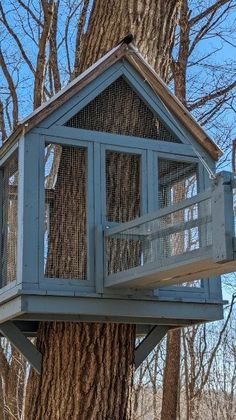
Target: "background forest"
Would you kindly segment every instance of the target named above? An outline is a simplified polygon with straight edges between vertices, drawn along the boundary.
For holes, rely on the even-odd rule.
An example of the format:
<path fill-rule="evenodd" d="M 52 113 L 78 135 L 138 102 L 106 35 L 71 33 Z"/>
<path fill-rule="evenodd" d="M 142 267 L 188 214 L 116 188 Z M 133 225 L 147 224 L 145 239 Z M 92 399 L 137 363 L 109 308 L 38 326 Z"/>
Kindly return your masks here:
<path fill-rule="evenodd" d="M 129 32 L 133 33 L 137 46 L 149 62 L 167 83 L 171 89 L 224 151 L 224 155 L 219 165 L 220 169 L 231 169 L 232 142 L 236 135 L 236 0 L 182 0 L 176 1 L 152 0 L 93 0 L 1 0 L 0 5 L 0 136 L 3 143 L 20 120 L 48 99 L 116 44 Z M 136 372 L 134 379 L 134 390 L 132 398 L 132 420 L 159 419 L 166 420 L 166 405 L 180 420 L 214 419 L 236 419 L 236 311 L 235 306 L 236 276 L 232 274 L 223 278 L 223 294 L 229 303 L 225 305 L 225 315 L 224 320 L 206 325 L 198 325 L 169 333 L 168 338 L 162 342 Z M 5 420 L 14 419 L 23 419 L 26 386 L 29 368 L 19 355 L 5 340 L 1 338 L 0 355 L 0 418 Z"/>

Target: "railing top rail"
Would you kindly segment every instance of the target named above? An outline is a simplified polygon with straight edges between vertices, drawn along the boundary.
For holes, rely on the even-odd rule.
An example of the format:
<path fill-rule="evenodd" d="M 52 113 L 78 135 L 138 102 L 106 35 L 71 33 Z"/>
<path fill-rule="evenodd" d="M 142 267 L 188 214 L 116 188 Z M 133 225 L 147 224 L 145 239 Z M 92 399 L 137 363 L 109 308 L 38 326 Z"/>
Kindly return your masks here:
<path fill-rule="evenodd" d="M 203 201 L 211 198 L 212 194 L 211 189 L 207 189 L 207 190 L 196 195 L 195 196 L 174 204 L 147 214 L 128 222 L 119 224 L 113 227 L 109 228 L 105 227 L 105 236 L 111 236 L 115 234 L 120 233 L 128 229 L 136 227 L 141 224 L 145 223 L 150 222 L 156 219 L 167 215 L 183 209 L 192 205 L 194 205 Z"/>

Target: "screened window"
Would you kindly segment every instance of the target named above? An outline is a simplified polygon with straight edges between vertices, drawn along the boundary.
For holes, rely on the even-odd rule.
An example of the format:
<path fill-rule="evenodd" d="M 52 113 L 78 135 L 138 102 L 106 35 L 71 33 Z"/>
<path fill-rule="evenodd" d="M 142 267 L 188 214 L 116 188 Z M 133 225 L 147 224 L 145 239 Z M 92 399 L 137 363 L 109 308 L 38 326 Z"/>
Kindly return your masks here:
<path fill-rule="evenodd" d="M 17 248 L 17 224 L 18 202 L 18 156 L 16 153 L 6 164 L 3 170 L 2 215 L 2 284 L 3 286 L 15 280 L 16 280 L 16 270 Z"/>
<path fill-rule="evenodd" d="M 44 261 L 45 277 L 50 278 L 79 279 L 83 280 L 87 279 L 87 175 L 87 149 L 79 147 L 62 146 L 53 144 L 48 144 L 45 149 L 45 210 Z"/>

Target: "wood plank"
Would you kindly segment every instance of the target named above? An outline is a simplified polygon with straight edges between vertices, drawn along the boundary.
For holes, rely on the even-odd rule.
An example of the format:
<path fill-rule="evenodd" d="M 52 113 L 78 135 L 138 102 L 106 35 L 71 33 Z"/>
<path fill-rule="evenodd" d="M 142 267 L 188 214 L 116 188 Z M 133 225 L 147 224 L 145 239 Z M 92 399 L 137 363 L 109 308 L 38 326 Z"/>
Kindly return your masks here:
<path fill-rule="evenodd" d="M 182 233 L 187 230 L 189 230 L 195 227 L 200 227 L 205 224 L 210 223 L 212 220 L 211 215 L 191 220 L 185 222 L 177 223 L 173 225 L 168 225 L 165 227 L 157 227 L 148 229 L 147 227 L 145 230 L 145 225 L 143 230 L 138 227 L 137 228 L 127 229 L 128 230 L 114 235 L 114 239 L 120 238 L 121 239 L 139 240 L 146 239 L 147 241 L 151 241 L 155 239 L 162 238 L 178 232 Z"/>
<path fill-rule="evenodd" d="M 32 133 L 38 134 L 46 136 L 50 136 L 50 142 L 58 143 L 62 142 L 66 144 L 72 144 L 73 139 L 75 146 L 79 140 L 84 142 L 91 141 L 95 143 L 100 143 L 108 145 L 113 145 L 119 147 L 132 147 L 140 149 L 157 151 L 161 153 L 167 153 L 174 158 L 178 155 L 177 157 L 185 159 L 191 158 L 190 159 L 198 162 L 198 158 L 196 158 L 196 154 L 191 146 L 187 145 L 164 141 L 138 137 L 125 135 L 121 135 L 98 131 L 88 130 L 70 127 L 58 126 L 54 125 L 53 127 L 46 129 L 42 127 L 33 129 Z"/>
<path fill-rule="evenodd" d="M 38 134 L 36 139 L 32 134 L 29 134 L 19 140 L 19 171 L 18 194 L 18 205 L 17 224 L 18 228 L 17 247 L 17 282 L 20 283 L 26 282 L 38 283 L 39 279 L 39 261 L 38 257 L 39 239 L 39 228 L 38 224 L 39 218 L 39 189 L 44 188 L 41 184 L 39 187 L 39 165 L 34 162 L 39 162 L 40 139 Z"/>
<path fill-rule="evenodd" d="M 232 173 L 223 171 L 217 177 L 214 184 L 214 188 L 212 194 L 212 231 L 213 237 L 212 241 L 213 245 L 213 258 L 215 262 L 221 263 L 224 261 L 229 261 L 233 259 L 233 244 L 234 230 L 233 193 L 231 181 L 232 177 Z"/>
<path fill-rule="evenodd" d="M 179 256 L 171 257 L 165 260 L 165 264 L 161 265 L 157 262 L 154 262 L 137 267 L 118 273 L 109 275 L 105 279 L 105 286 L 113 288 L 120 287 L 152 289 L 167 286 L 173 284 L 179 284 L 183 282 L 188 282 L 202 278 L 207 278 L 236 271 L 236 260 L 225 262 L 220 264 L 213 261 L 211 254 L 211 246 L 200 250 L 195 250 Z"/>
<path fill-rule="evenodd" d="M 160 342 L 164 337 L 166 335 L 170 328 L 169 326 L 159 325 L 152 328 L 152 329 L 140 343 L 136 348 L 135 351 L 135 369 L 139 369 L 138 368 L 141 364 L 148 356 Z"/>
<path fill-rule="evenodd" d="M 31 341 L 24 336 L 24 335 L 14 323 L 10 321 L 0 324 L 0 331 L 23 356 L 33 367 L 40 375 L 41 372 L 42 358 L 41 354 L 31 342 Z"/>
<path fill-rule="evenodd" d="M 117 233 L 120 233 L 128 229 L 136 227 L 144 223 L 149 222 L 154 220 L 171 214 L 177 211 L 182 210 L 187 207 L 194 205 L 203 201 L 211 197 L 211 191 L 207 190 L 192 197 L 177 203 L 145 215 L 128 222 L 127 222 L 106 230 L 105 232 L 105 236 L 111 236 Z"/>
<path fill-rule="evenodd" d="M 60 296 L 37 296 L 29 295 L 22 296 L 22 307 L 26 312 L 16 319 L 28 320 L 72 320 L 79 321 L 90 320 L 96 321 L 101 320 L 107 322 L 126 322 L 159 324 L 163 324 L 163 319 L 168 320 L 173 324 L 174 320 L 185 320 L 187 324 L 194 320 L 209 320 L 220 319 L 222 316 L 222 300 L 216 301 L 208 301 L 204 298 L 200 299 L 189 298 L 183 301 L 180 296 L 178 301 L 176 298 L 171 300 L 167 298 L 159 299 L 154 297 L 150 298 L 135 298 L 123 297 L 118 298 L 118 296 L 101 298 L 82 296 L 78 297 Z"/>

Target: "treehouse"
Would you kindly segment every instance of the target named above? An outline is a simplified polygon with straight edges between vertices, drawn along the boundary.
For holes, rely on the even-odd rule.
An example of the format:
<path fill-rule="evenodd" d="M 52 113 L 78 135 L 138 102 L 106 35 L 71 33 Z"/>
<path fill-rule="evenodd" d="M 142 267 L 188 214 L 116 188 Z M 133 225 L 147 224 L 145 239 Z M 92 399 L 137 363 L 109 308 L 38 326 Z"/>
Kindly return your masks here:
<path fill-rule="evenodd" d="M 138 334 L 148 334 L 136 352 L 136 367 L 169 329 L 222 318 L 223 308 L 220 275 L 235 270 L 233 199 L 234 176 L 226 172 L 215 175 L 215 164 L 221 154 L 220 150 L 177 99 L 172 94 L 132 44 L 121 43 L 22 122 L 0 149 L 1 251 L 0 330 L 25 356 L 36 369 L 40 371 L 40 354 L 27 338 L 36 334 L 39 321 L 80 321 L 136 323 Z"/>

